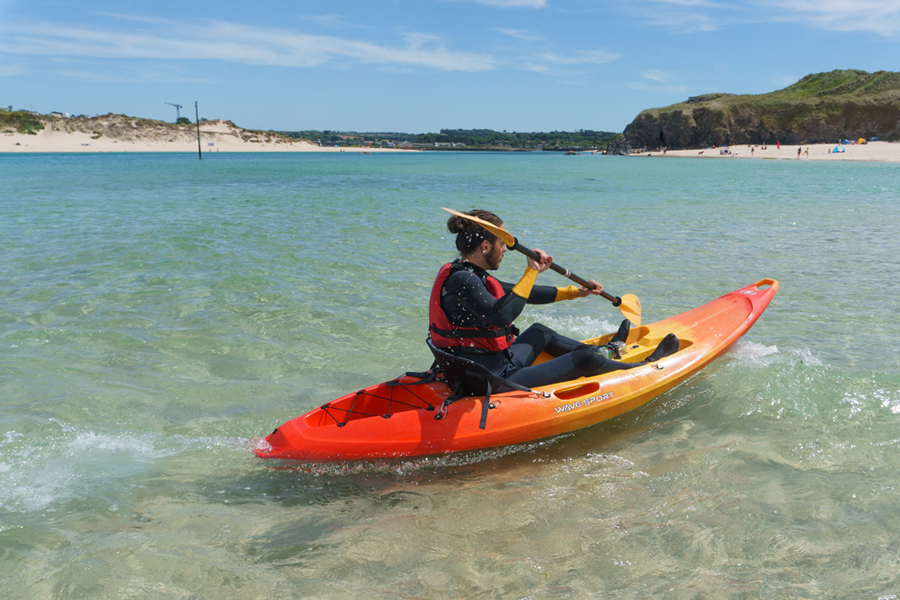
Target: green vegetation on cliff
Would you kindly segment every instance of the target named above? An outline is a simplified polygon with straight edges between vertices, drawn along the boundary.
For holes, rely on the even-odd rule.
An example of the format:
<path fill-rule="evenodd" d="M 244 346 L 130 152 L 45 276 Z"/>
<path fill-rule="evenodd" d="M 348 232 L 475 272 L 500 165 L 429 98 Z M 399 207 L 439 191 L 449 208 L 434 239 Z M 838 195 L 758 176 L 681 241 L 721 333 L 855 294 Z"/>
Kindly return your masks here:
<path fill-rule="evenodd" d="M 845 139 L 870 138 L 877 137 L 883 140 L 900 140 L 900 73 L 882 71 L 873 73 L 857 70 L 840 70 L 809 75 L 787 88 L 762 95 L 710 94 L 690 98 L 685 102 L 662 108 L 644 110 L 625 130 L 624 135 L 630 148 L 648 147 L 695 148 L 733 144 L 753 144 L 781 142 L 791 144 L 814 143 L 833 143 Z"/>

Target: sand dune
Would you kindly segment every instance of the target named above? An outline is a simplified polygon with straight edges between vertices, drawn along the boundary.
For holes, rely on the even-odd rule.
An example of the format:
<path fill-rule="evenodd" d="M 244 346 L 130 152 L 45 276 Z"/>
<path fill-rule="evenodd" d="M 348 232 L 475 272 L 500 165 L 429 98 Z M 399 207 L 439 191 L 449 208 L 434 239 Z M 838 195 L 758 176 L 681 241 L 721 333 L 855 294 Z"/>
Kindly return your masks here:
<path fill-rule="evenodd" d="M 34 135 L 10 131 L 0 131 L 0 152 L 198 152 L 196 125 L 176 125 L 120 115 L 110 115 L 91 118 L 51 118 L 44 121 L 45 128 Z M 305 141 L 293 140 L 272 132 L 253 131 L 240 128 L 228 121 L 218 120 L 200 123 L 200 147 L 204 153 L 213 152 L 393 152 L 406 150 L 361 147 L 351 148 L 322 147 Z"/>

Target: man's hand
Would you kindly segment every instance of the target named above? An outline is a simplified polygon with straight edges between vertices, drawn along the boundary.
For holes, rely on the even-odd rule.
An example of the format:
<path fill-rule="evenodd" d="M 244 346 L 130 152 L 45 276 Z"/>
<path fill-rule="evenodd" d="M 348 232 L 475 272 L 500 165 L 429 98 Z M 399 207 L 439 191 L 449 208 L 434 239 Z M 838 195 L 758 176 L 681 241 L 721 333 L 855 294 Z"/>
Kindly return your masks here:
<path fill-rule="evenodd" d="M 528 265 L 539 273 L 546 271 L 551 265 L 553 260 L 552 256 L 546 254 L 542 251 L 538 249 L 533 250 L 538 256 L 540 260 L 538 262 L 528 257 Z"/>
<path fill-rule="evenodd" d="M 583 298 L 589 295 L 600 295 L 602 292 L 602 285 L 590 278 L 589 282 L 592 287 L 590 288 L 585 287 L 581 287 L 578 292 L 579 297 Z"/>

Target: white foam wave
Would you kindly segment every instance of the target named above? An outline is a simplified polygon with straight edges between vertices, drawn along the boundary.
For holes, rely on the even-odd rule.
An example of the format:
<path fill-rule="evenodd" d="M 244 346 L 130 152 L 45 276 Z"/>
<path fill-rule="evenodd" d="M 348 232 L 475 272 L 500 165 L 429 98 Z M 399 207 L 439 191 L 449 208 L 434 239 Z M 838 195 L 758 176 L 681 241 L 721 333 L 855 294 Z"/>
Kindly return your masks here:
<path fill-rule="evenodd" d="M 742 341 L 731 351 L 731 357 L 738 360 L 757 361 L 763 358 L 779 354 L 778 346 L 766 346 L 757 342 L 747 341 Z"/>
<path fill-rule="evenodd" d="M 797 350 L 792 350 L 791 354 L 797 358 L 802 364 L 809 366 L 821 366 L 824 364 L 818 357 L 814 355 L 811 349 L 805 348 Z"/>
<path fill-rule="evenodd" d="M 68 442 L 65 454 L 69 456 L 85 453 L 95 453 L 124 452 L 151 458 L 159 458 L 169 454 L 158 449 L 152 436 L 146 434 L 135 436 L 123 434 L 118 435 L 100 434 L 92 432 L 79 432 Z"/>
<path fill-rule="evenodd" d="M 52 419 L 47 422 L 59 428 L 29 435 L 8 431 L 0 442 L 0 509 L 22 512 L 52 510 L 56 503 L 79 497 L 93 497 L 97 491 L 126 487 L 139 480 L 141 473 L 158 468 L 161 460 L 188 452 L 224 449 L 247 452 L 250 443 L 248 439 L 220 436 L 192 438 L 181 436 L 166 437 L 158 434 L 125 432 L 109 433 L 84 430 Z"/>
<path fill-rule="evenodd" d="M 0 447 L 2 447 L 13 442 L 17 438 L 23 435 L 14 431 L 9 431 L 4 434 L 4 439 L 0 441 Z"/>

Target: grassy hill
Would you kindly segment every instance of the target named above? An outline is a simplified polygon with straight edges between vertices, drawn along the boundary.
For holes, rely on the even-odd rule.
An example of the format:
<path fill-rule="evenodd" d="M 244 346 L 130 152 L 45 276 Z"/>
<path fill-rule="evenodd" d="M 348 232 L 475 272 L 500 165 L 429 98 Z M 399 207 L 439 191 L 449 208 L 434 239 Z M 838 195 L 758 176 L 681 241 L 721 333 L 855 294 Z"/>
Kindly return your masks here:
<path fill-rule="evenodd" d="M 817 143 L 833 143 L 843 139 L 869 138 L 876 137 L 889 141 L 900 140 L 900 73 L 881 71 L 873 73 L 857 70 L 838 70 L 830 72 L 808 75 L 796 83 L 784 89 L 761 95 L 709 94 L 690 98 L 686 101 L 663 108 L 645 110 L 625 129 L 624 136 L 629 148 L 656 148 L 660 146 L 675 148 L 700 148 L 730 144 L 753 144 L 781 142 L 788 144 Z"/>

